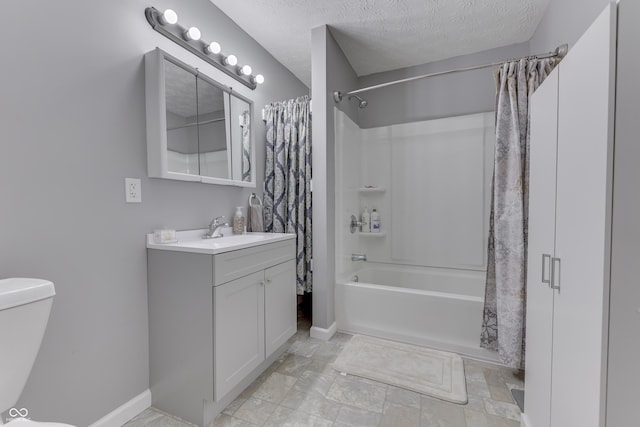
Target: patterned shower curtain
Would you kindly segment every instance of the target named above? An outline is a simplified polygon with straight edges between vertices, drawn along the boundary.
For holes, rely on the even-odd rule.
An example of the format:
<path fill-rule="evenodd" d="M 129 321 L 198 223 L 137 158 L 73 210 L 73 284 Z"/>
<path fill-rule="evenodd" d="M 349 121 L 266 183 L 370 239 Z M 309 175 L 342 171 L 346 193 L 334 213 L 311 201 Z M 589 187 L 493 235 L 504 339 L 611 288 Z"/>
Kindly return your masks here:
<path fill-rule="evenodd" d="M 525 340 L 526 265 L 527 257 L 529 153 L 529 107 L 530 97 L 555 66 L 557 60 L 553 58 L 541 59 L 534 58 L 504 63 L 496 73 L 497 96 L 496 101 L 496 138 L 491 208 L 486 285 L 481 340 L 481 347 L 497 351 L 502 363 L 512 368 L 524 368 Z"/>
<path fill-rule="evenodd" d="M 311 186 L 311 123 L 310 98 L 306 96 L 293 100 L 273 103 L 265 107 L 266 111 L 266 154 L 264 211 L 266 232 L 296 233 L 297 277 L 297 293 L 301 295 L 312 290 L 312 275 L 310 267 L 312 254 Z"/>
<path fill-rule="evenodd" d="M 250 130 L 251 126 L 250 121 L 250 110 L 244 110 L 241 116 L 242 118 L 241 135 L 242 133 L 242 160 L 241 164 L 242 170 L 242 181 L 251 182 L 251 145 Z"/>

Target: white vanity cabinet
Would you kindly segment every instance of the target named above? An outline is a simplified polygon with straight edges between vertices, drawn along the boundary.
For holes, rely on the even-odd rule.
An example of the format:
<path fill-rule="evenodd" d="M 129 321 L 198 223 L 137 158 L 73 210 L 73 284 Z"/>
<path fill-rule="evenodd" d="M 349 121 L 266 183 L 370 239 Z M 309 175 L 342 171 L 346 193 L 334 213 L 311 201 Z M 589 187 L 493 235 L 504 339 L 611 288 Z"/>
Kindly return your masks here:
<path fill-rule="evenodd" d="M 244 268 L 254 269 L 269 265 L 273 266 L 230 281 L 216 283 L 213 290 L 214 312 L 214 348 L 218 349 L 215 359 L 214 380 L 216 397 L 225 395 L 253 370 L 285 343 L 296 332 L 296 310 L 295 263 L 293 259 L 277 264 L 273 263 L 293 256 L 290 244 L 272 248 L 269 246 L 231 252 L 218 256 L 214 263 L 219 273 L 216 277 L 223 281 L 227 278 L 243 273 Z"/>
<path fill-rule="evenodd" d="M 296 331 L 295 238 L 291 238 L 213 254 L 189 251 L 181 247 L 148 248 L 149 340 L 151 393 L 153 406 L 198 425 L 208 425 L 211 420 L 284 351 L 286 342 Z M 195 242 L 193 246 L 202 246 L 208 243 Z"/>
<path fill-rule="evenodd" d="M 214 360 L 214 396 L 224 396 L 246 376 L 265 360 L 264 342 L 265 313 L 264 300 L 264 272 L 261 271 L 215 287 L 213 291 L 214 311 L 214 347 L 217 351 Z"/>

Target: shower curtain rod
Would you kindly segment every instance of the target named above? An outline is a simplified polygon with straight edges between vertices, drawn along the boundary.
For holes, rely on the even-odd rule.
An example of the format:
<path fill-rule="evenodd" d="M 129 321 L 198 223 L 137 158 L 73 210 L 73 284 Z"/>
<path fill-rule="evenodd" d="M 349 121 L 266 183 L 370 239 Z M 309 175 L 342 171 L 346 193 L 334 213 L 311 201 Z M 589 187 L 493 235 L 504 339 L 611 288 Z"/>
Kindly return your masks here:
<path fill-rule="evenodd" d="M 193 126 L 206 124 L 227 120 L 224 118 L 219 118 L 217 119 L 212 119 L 200 122 L 198 122 L 190 123 L 170 128 L 167 128 L 167 130 L 175 130 L 187 127 L 191 127 Z"/>
<path fill-rule="evenodd" d="M 564 44 L 559 46 L 552 52 L 544 54 L 534 55 L 518 58 L 511 59 L 504 61 L 469 67 L 450 70 L 432 73 L 398 80 L 384 83 L 363 88 L 351 91 L 345 93 L 338 91 L 333 92 L 334 101 L 337 103 L 341 102 L 344 96 L 355 95 L 364 92 L 389 86 L 412 81 L 430 77 L 474 70 L 502 65 L 506 62 L 518 61 L 522 59 L 541 59 L 555 57 L 561 59 L 568 53 L 568 44 Z"/>

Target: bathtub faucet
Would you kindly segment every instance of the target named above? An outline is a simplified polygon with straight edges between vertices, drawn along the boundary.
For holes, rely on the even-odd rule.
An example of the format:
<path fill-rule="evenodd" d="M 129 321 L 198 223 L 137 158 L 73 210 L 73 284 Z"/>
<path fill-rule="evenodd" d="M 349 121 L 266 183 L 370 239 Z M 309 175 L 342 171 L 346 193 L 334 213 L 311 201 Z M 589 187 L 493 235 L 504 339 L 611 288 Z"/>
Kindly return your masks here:
<path fill-rule="evenodd" d="M 351 259 L 353 261 L 367 261 L 367 259 L 366 254 L 352 254 Z"/>

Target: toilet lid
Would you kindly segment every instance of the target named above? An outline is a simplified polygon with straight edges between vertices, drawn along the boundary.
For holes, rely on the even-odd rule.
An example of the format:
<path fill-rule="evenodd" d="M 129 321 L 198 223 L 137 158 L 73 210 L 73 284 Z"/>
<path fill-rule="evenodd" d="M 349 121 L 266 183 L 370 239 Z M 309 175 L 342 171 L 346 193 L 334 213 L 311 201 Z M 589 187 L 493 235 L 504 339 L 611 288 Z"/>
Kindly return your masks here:
<path fill-rule="evenodd" d="M 74 427 L 74 426 L 67 424 L 47 422 L 37 422 L 29 419 L 19 418 L 11 421 L 4 426 L 9 427 L 66 427 Z"/>

